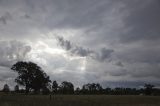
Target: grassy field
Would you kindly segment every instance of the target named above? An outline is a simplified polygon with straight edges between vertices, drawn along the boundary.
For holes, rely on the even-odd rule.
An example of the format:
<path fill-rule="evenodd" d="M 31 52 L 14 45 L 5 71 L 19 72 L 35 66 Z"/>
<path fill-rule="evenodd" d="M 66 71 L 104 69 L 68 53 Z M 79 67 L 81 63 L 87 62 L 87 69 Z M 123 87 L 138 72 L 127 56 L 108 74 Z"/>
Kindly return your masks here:
<path fill-rule="evenodd" d="M 60 95 L 52 96 L 52 97 L 51 101 L 49 95 L 7 95 L 1 94 L 0 97 L 0 106 L 160 106 L 160 97 L 156 96 L 116 96 L 98 95 Z"/>

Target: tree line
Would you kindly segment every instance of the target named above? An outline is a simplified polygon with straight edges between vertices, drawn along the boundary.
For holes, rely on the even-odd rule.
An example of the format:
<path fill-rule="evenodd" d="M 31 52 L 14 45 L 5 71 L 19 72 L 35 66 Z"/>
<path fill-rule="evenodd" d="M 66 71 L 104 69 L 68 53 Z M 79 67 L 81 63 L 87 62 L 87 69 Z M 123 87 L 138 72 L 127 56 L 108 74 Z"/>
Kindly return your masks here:
<path fill-rule="evenodd" d="M 84 84 L 80 89 L 79 87 L 75 88 L 74 89 L 74 85 L 70 82 L 66 81 L 64 81 L 60 84 L 57 83 L 57 81 L 51 81 L 48 75 L 43 71 L 41 67 L 40 67 L 36 64 L 32 62 L 25 62 L 22 61 L 18 62 L 11 67 L 12 70 L 18 73 L 18 75 L 15 81 L 18 84 L 14 87 L 14 91 L 11 92 L 15 93 L 32 94 L 69 94 L 82 95 L 97 94 L 116 95 L 160 95 L 160 89 L 154 88 L 154 85 L 150 84 L 146 84 L 145 83 L 144 88 L 139 89 L 133 88 L 104 88 L 98 83 L 92 83 Z M 9 93 L 10 91 L 10 89 L 8 85 L 6 83 L 3 88 L 2 92 Z M 21 88 L 18 86 L 23 86 L 24 88 L 19 89 Z"/>
<path fill-rule="evenodd" d="M 21 88 L 20 89 L 18 85 L 15 86 L 13 91 L 10 91 L 10 87 L 6 84 L 4 86 L 1 92 L 10 93 L 28 94 L 54 94 L 52 95 L 61 94 L 84 95 L 150 95 L 159 96 L 160 94 L 160 89 L 154 88 L 153 89 L 153 85 L 149 84 L 145 84 L 144 87 L 144 88 L 139 89 L 133 88 L 119 88 L 121 87 L 113 88 L 108 88 L 110 87 L 105 88 L 101 87 L 101 85 L 97 83 L 89 83 L 82 86 L 82 88 L 77 87 L 77 88 L 74 89 L 74 85 L 70 82 L 64 81 L 59 85 L 58 85 L 57 81 L 53 81 L 51 86 L 44 89 L 42 89 L 38 92 L 34 90 L 30 90 L 30 91 L 26 93 L 26 89 Z"/>

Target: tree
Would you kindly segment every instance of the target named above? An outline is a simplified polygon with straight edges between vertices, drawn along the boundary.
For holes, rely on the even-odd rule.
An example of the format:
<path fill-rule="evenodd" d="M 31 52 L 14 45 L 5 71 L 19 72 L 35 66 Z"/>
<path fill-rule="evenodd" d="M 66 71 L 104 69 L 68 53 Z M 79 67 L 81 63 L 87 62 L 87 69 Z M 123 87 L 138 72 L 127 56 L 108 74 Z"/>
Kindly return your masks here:
<path fill-rule="evenodd" d="M 153 90 L 154 85 L 148 84 L 146 84 L 144 85 L 145 89 L 145 94 L 147 95 L 151 95 Z"/>
<path fill-rule="evenodd" d="M 15 80 L 17 83 L 23 86 L 25 86 L 26 93 L 27 93 L 31 90 L 33 89 L 36 92 L 40 91 L 40 89 L 42 89 L 49 85 L 49 82 L 51 82 L 49 78 L 49 76 L 47 76 L 47 74 L 36 64 L 32 62 L 24 62 L 20 61 L 22 62 L 17 62 L 17 63 L 13 65 L 11 69 L 18 73 L 18 77 Z"/>
<path fill-rule="evenodd" d="M 17 84 L 14 88 L 14 90 L 17 94 L 19 91 L 19 86 Z"/>
<path fill-rule="evenodd" d="M 57 93 L 58 87 L 58 83 L 55 81 L 53 81 L 52 86 L 52 91 L 53 93 Z"/>
<path fill-rule="evenodd" d="M 74 92 L 74 85 L 70 82 L 65 81 L 61 83 L 60 87 L 60 91 L 64 94 L 73 94 Z"/>
<path fill-rule="evenodd" d="M 10 90 L 9 86 L 6 84 L 5 83 L 3 90 L 3 92 L 8 93 Z"/>
<path fill-rule="evenodd" d="M 50 93 L 50 89 L 47 87 L 43 87 L 42 90 L 42 94 L 46 95 Z"/>
<path fill-rule="evenodd" d="M 79 95 L 81 92 L 81 90 L 78 86 L 75 91 L 75 94 Z"/>
<path fill-rule="evenodd" d="M 93 83 L 89 83 L 84 85 L 83 85 L 82 89 L 83 93 L 96 94 L 101 93 L 103 89 L 101 85 L 97 83 L 98 84 Z"/>

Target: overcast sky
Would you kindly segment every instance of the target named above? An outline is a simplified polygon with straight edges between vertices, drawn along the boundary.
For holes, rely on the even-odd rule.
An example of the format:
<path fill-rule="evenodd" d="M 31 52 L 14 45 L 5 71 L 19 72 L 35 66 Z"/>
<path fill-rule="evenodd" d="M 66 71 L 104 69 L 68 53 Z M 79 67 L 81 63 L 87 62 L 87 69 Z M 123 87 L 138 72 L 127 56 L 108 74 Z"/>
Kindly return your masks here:
<path fill-rule="evenodd" d="M 44 71 L 50 76 L 51 80 L 56 80 L 60 82 L 65 80 L 73 82 L 77 86 L 90 82 L 100 83 L 104 86 L 121 86 L 138 87 L 146 83 L 152 83 L 158 86 L 160 85 L 160 0 L 0 0 L 0 84 L 1 88 L 5 82 L 11 86 L 15 85 L 14 80 L 17 74 L 10 70 L 11 66 L 18 61 L 31 61 L 36 63 L 43 68 Z"/>

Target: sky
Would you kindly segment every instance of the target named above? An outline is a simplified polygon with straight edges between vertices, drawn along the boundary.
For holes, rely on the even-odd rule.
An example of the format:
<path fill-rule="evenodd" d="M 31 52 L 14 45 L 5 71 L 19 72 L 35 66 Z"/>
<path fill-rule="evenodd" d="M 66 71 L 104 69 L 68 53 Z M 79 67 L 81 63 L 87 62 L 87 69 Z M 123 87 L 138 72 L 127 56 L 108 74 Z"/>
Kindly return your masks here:
<path fill-rule="evenodd" d="M 147 83 L 151 83 L 157 86 L 160 86 L 160 15 L 160 0 L 0 0 L 0 89 L 6 83 L 11 86 L 15 86 L 14 79 L 18 75 L 9 68 L 18 61 L 31 61 L 37 64 L 49 75 L 51 80 L 56 80 L 59 82 L 66 81 L 70 81 L 76 86 L 81 86 L 87 83 L 99 83 L 106 87 L 139 87 Z"/>

